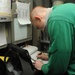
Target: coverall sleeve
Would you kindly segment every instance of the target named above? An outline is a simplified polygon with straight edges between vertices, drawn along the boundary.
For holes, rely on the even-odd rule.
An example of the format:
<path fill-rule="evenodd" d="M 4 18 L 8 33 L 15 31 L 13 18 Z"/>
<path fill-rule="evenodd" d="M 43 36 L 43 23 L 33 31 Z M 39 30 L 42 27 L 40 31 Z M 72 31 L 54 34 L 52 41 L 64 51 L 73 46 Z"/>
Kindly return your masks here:
<path fill-rule="evenodd" d="M 70 23 L 69 23 L 65 21 L 50 21 L 50 23 L 48 25 L 48 32 L 50 39 L 51 46 L 50 44 L 48 52 L 49 54 L 49 62 L 48 63 L 43 65 L 42 68 L 43 73 L 46 75 L 61 75 L 66 72 L 69 64 L 71 54 L 72 48 L 72 32 Z"/>

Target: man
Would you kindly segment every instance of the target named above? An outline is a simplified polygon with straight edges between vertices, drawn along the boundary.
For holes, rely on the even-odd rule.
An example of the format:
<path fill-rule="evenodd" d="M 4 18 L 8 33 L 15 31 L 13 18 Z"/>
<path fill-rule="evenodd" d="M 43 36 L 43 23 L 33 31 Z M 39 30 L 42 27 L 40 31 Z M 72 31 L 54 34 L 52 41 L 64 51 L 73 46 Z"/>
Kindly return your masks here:
<path fill-rule="evenodd" d="M 69 3 L 65 3 L 67 4 L 58 5 L 60 6 L 55 6 L 51 8 L 46 8 L 38 6 L 33 9 L 30 15 L 30 18 L 33 25 L 38 28 L 42 30 L 44 30 L 45 27 L 47 27 L 48 34 L 50 38 L 50 44 L 48 52 L 48 58 L 49 62 L 47 64 L 43 64 L 42 62 L 38 60 L 34 62 L 34 65 L 36 69 L 41 70 L 42 70 L 42 72 L 46 75 L 63 75 L 67 73 L 69 75 L 75 75 L 75 47 L 74 49 L 75 43 L 75 30 L 74 32 L 75 28 L 75 4 Z"/>

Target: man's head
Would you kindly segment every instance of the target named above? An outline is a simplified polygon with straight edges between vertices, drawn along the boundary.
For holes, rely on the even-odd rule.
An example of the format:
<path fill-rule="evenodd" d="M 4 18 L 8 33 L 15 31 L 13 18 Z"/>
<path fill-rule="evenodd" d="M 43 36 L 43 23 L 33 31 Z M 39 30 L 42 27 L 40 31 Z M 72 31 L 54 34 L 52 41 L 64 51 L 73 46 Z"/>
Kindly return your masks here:
<path fill-rule="evenodd" d="M 30 15 L 30 19 L 33 25 L 38 28 L 41 29 L 43 29 L 45 25 L 44 26 L 45 22 L 46 14 L 47 8 L 42 7 L 38 6 L 36 7 L 31 11 Z"/>

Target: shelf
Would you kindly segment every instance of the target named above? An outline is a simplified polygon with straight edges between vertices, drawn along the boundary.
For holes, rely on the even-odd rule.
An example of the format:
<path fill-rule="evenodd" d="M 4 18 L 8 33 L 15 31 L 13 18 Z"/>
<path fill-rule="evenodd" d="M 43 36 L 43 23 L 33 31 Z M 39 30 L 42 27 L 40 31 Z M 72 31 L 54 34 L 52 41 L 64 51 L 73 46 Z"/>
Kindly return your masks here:
<path fill-rule="evenodd" d="M 42 40 L 39 42 L 44 43 L 50 44 L 49 43 L 51 42 L 48 40 Z"/>
<path fill-rule="evenodd" d="M 12 21 L 12 17 L 10 16 L 0 16 L 0 22 L 8 22 Z"/>

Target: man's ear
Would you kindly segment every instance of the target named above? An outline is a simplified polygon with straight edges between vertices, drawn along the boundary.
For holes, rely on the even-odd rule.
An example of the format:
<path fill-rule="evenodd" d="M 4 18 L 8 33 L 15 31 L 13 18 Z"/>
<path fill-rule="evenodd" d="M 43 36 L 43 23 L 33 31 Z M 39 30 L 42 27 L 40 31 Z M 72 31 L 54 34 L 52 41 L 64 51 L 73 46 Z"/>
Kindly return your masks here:
<path fill-rule="evenodd" d="M 35 19 L 41 21 L 41 17 L 39 16 L 35 16 Z"/>

